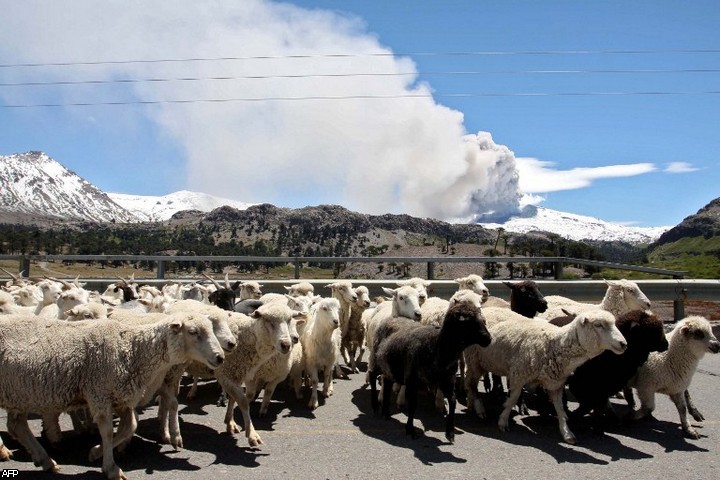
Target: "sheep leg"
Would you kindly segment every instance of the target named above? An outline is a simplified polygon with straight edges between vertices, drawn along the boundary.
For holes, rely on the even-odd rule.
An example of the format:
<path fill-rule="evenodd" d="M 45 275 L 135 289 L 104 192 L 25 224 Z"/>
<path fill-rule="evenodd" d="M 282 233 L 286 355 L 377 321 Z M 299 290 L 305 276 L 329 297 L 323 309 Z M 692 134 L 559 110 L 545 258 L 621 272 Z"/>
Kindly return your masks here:
<path fill-rule="evenodd" d="M 163 443 L 170 444 L 176 449 L 183 448 L 183 442 L 179 425 L 179 407 L 177 397 L 175 393 L 174 383 L 168 384 L 163 384 L 159 392 L 160 396 L 160 400 L 158 410 L 158 416 L 161 422 L 161 438 Z M 177 384 L 179 386 L 179 377 Z"/>
<path fill-rule="evenodd" d="M 61 428 L 59 424 L 59 414 L 44 414 L 42 417 L 42 431 L 50 443 L 54 447 L 61 442 L 62 438 L 62 433 Z"/>
<path fill-rule="evenodd" d="M 443 401 L 443 408 L 445 403 L 444 399 L 447 399 L 448 403 L 448 412 L 446 422 L 446 429 L 445 436 L 450 443 L 454 443 L 455 435 L 454 419 L 456 407 L 456 400 L 454 384 L 452 380 L 449 381 L 445 380 L 437 391 L 444 397 Z"/>
<path fill-rule="evenodd" d="M 414 421 L 417 405 L 418 388 L 415 380 L 411 378 L 409 379 L 406 378 L 405 388 L 407 404 L 407 412 L 408 418 L 406 424 L 406 435 L 410 435 L 413 439 L 417 438 L 417 433 L 414 426 Z"/>
<path fill-rule="evenodd" d="M 361 363 L 365 353 L 366 349 L 364 345 L 362 344 L 358 347 L 359 352 L 355 361 L 356 361 L 356 365 L 358 363 Z"/>
<path fill-rule="evenodd" d="M 256 447 L 263 443 L 262 439 L 255 430 L 250 417 L 248 400 L 240 388 L 233 384 L 223 385 L 223 387 L 228 394 L 230 399 L 234 399 L 237 403 L 240 409 L 243 418 L 247 441 L 251 447 Z M 233 406 L 229 399 L 228 404 L 228 409 L 226 412 L 225 422 L 229 433 L 238 433 L 237 426 L 234 421 L 233 416 L 233 409 L 229 408 Z"/>
<path fill-rule="evenodd" d="M 198 388 L 198 381 L 199 377 L 197 376 L 193 376 L 193 382 L 191 387 L 189 391 L 187 392 L 186 397 L 188 400 L 192 400 L 196 396 Z"/>
<path fill-rule="evenodd" d="M 498 426 L 501 431 L 509 431 L 509 417 L 511 412 L 513 408 L 517 403 L 520 396 L 522 392 L 522 383 L 519 384 L 510 386 L 509 396 L 508 397 L 503 404 L 503 410 L 500 415 L 498 422 Z"/>
<path fill-rule="evenodd" d="M 565 442 L 571 444 L 576 444 L 576 437 L 571 431 L 568 426 L 566 413 L 563 404 L 562 396 L 563 396 L 564 385 L 561 385 L 558 389 L 546 390 L 552 403 L 555 408 L 556 415 L 557 415 L 560 432 Z"/>
<path fill-rule="evenodd" d="M 638 390 L 638 397 L 640 401 L 640 408 L 634 412 L 632 417 L 635 421 L 646 417 L 650 415 L 654 411 L 655 407 L 655 393 L 651 391 L 647 392 L 642 390 Z"/>
<path fill-rule="evenodd" d="M 407 406 L 406 393 L 406 385 L 393 384 L 393 390 L 397 391 L 396 402 L 398 410 L 402 410 L 403 408 Z"/>
<path fill-rule="evenodd" d="M 3 441 L 1 435 L 0 437 L 0 461 L 8 461 L 12 456 L 12 452 L 6 448 Z"/>
<path fill-rule="evenodd" d="M 378 414 L 380 405 L 379 404 L 377 386 L 377 372 L 371 371 L 373 370 L 368 370 L 367 381 L 369 382 L 371 391 L 371 406 L 374 413 Z"/>
<path fill-rule="evenodd" d="M 333 377 L 331 369 L 325 367 L 324 371 L 323 394 L 326 398 L 333 395 L 334 391 L 333 386 Z"/>
<path fill-rule="evenodd" d="M 35 466 L 41 467 L 43 470 L 57 472 L 59 468 L 56 462 L 50 457 L 42 446 L 37 440 L 30 429 L 27 420 L 27 414 L 15 411 L 7 411 L 7 425 L 8 433 L 24 446 L 30 455 Z"/>
<path fill-rule="evenodd" d="M 683 432 L 688 437 L 694 439 L 699 439 L 700 435 L 689 423 L 687 419 L 687 405 L 686 407 L 684 392 L 669 395 L 671 399 L 675 405 L 678 412 Z"/>
<path fill-rule="evenodd" d="M 97 446 L 91 449 L 89 460 L 94 461 L 102 456 L 102 470 L 110 480 L 115 480 L 119 479 L 126 480 L 127 478 L 120 468 L 116 465 L 113 455 L 113 426 L 112 421 L 113 417 L 110 408 L 101 408 L 94 416 L 94 420 L 98 427 L 102 442 L 100 448 Z"/>
<path fill-rule="evenodd" d="M 315 409 L 319 406 L 318 397 L 319 374 L 316 368 L 312 368 L 310 372 L 310 377 L 311 397 L 308 406 L 311 409 Z"/>
<path fill-rule="evenodd" d="M 356 360 L 357 350 L 357 346 L 354 341 L 350 343 L 349 350 L 349 366 L 352 373 L 359 373 L 359 369 L 357 367 Z"/>
<path fill-rule="evenodd" d="M 384 376 L 383 378 L 382 385 L 383 398 L 382 403 L 382 413 L 385 419 L 390 419 L 390 401 L 392 394 L 392 388 L 393 382 L 388 378 Z"/>
<path fill-rule="evenodd" d="M 113 448 L 117 448 L 120 452 L 128 445 L 137 428 L 137 418 L 134 409 L 130 408 L 125 408 L 120 410 L 119 419 L 117 430 L 113 436 L 112 443 Z M 91 448 L 89 456 L 90 460 L 93 461 L 102 457 L 103 453 L 103 448 L 101 445 L 97 445 Z"/>
<path fill-rule="evenodd" d="M 693 402 L 691 398 L 688 390 L 685 390 L 684 395 L 686 405 L 689 412 L 692 416 L 695 421 L 700 422 L 705 420 L 705 417 L 701 413 L 696 407 Z"/>
<path fill-rule="evenodd" d="M 623 395 L 625 399 L 627 404 L 631 410 L 634 410 L 636 405 L 635 403 L 635 399 L 632 390 L 632 388 L 627 386 L 623 388 Z"/>
<path fill-rule="evenodd" d="M 474 411 L 480 419 L 484 419 L 486 415 L 483 403 L 480 398 L 479 392 L 477 388 L 481 377 L 483 377 L 483 372 L 476 372 L 475 369 L 468 367 L 465 376 L 464 383 L 466 394 L 466 403 L 469 411 Z"/>
<path fill-rule="evenodd" d="M 262 403 L 260 408 L 259 415 L 262 417 L 266 416 L 268 411 L 270 402 L 276 388 L 279 382 L 272 382 L 265 385 Z"/>

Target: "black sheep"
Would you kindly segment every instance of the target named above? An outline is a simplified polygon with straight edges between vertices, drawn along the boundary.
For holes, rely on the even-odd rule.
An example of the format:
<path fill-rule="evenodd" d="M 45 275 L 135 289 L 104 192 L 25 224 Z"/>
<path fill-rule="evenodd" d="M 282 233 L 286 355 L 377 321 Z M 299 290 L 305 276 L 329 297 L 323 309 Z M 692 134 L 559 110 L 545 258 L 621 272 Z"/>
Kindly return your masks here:
<path fill-rule="evenodd" d="M 606 414 L 613 414 L 609 399 L 623 388 L 647 359 L 650 352 L 656 351 L 661 352 L 667 350 L 668 344 L 664 331 L 663 322 L 650 311 L 634 310 L 619 316 L 616 321 L 616 325 L 626 339 L 628 347 L 625 352 L 619 355 L 607 351 L 581 365 L 568 380 L 568 389 L 579 404 L 578 408 L 571 413 L 571 418 L 578 418 L 592 412 L 594 429 L 600 434 L 604 429 L 604 419 Z"/>
<path fill-rule="evenodd" d="M 379 326 L 372 352 L 374 369 L 370 372 L 371 398 L 373 411 L 378 414 L 379 408 L 376 383 L 378 373 L 383 375 L 383 398 L 382 413 L 386 418 L 390 418 L 389 407 L 393 381 L 406 386 L 406 393 L 408 418 L 405 432 L 415 438 L 416 432 L 413 424 L 417 403 L 418 390 L 421 385 L 436 386 L 441 390 L 449 405 L 446 423 L 446 438 L 452 443 L 454 439 L 454 416 L 456 404 L 455 391 L 455 379 L 458 367 L 458 357 L 463 350 L 470 345 L 477 344 L 484 347 L 490 344 L 491 338 L 480 309 L 464 303 L 458 303 L 448 309 L 441 327 L 421 325 L 411 320 L 399 317 L 388 319 Z M 385 335 L 380 329 L 385 329 L 392 333 Z"/>

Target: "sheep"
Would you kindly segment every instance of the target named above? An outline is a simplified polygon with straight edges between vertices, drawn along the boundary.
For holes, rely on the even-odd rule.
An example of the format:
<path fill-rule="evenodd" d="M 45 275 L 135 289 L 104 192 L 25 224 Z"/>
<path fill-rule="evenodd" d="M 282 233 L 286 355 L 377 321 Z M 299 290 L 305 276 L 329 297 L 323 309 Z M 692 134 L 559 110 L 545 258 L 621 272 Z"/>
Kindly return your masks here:
<path fill-rule="evenodd" d="M 360 373 L 357 365 L 361 360 L 364 354 L 365 326 L 362 320 L 362 315 L 370 306 L 369 289 L 364 286 L 357 286 L 354 291 L 357 296 L 357 300 L 351 304 L 351 310 L 346 331 L 341 340 L 340 352 L 352 373 Z"/>
<path fill-rule="evenodd" d="M 528 318 L 532 318 L 539 314 L 544 313 L 547 309 L 547 302 L 534 281 L 529 280 L 512 283 L 510 282 L 502 282 L 511 290 L 510 297 L 509 308 L 514 312 Z M 504 393 L 500 375 L 492 374 L 487 374 L 483 380 L 486 391 L 493 391 L 496 393 Z M 527 409 L 521 397 L 520 410 L 526 413 Z M 482 305 L 487 308 L 487 301 Z"/>
<path fill-rule="evenodd" d="M 420 323 L 424 325 L 441 326 L 442 322 L 449 307 L 456 303 L 463 302 L 475 305 L 480 308 L 482 304 L 482 296 L 474 291 L 469 289 L 464 289 L 454 293 L 450 300 L 446 300 L 439 297 L 429 297 L 421 306 L 421 318 Z"/>
<path fill-rule="evenodd" d="M 504 408 L 498 420 L 498 427 L 503 431 L 508 430 L 510 412 L 518 400 L 524 385 L 541 384 L 548 392 L 556 411 L 561 436 L 566 443 L 574 444 L 577 440 L 568 427 L 562 401 L 562 394 L 566 379 L 581 364 L 608 349 L 619 355 L 626 350 L 627 343 L 615 324 L 615 318 L 611 313 L 598 309 L 582 312 L 568 326 L 560 327 L 538 320 L 530 320 L 514 312 L 495 307 L 483 310 L 493 340 L 490 346 L 483 348 L 471 346 L 464 350 L 467 370 L 465 380 L 468 407 L 474 409 L 478 417 L 485 418 L 485 410 L 477 394 L 477 383 L 484 373 L 490 372 L 507 377 L 510 394 L 503 404 Z"/>
<path fill-rule="evenodd" d="M 292 318 L 289 329 L 293 345 L 291 351 L 285 354 L 277 353 L 263 364 L 252 379 L 245 381 L 247 401 L 253 401 L 260 388 L 264 390 L 262 403 L 259 412 L 259 416 L 266 416 L 271 399 L 278 384 L 287 379 L 294 367 L 302 369 L 303 353 L 302 345 L 297 337 L 297 333 L 293 337 L 293 333 L 297 331 L 297 327 L 305 324 L 307 318 Z M 296 396 L 299 396 L 299 385 L 296 389 Z"/>
<path fill-rule="evenodd" d="M 651 302 L 635 282 L 623 279 L 615 281 L 605 281 L 607 288 L 605 295 L 600 304 L 590 304 L 577 302 L 566 297 L 555 295 L 544 297 L 548 303 L 548 310 L 538 315 L 543 318 L 550 319 L 563 315 L 562 308 L 571 313 L 576 313 L 589 308 L 600 308 L 608 311 L 617 317 L 631 310 L 647 310 L 651 308 Z"/>
<path fill-rule="evenodd" d="M 91 303 L 77 305 L 69 310 L 64 312 L 67 321 L 89 320 L 108 319 L 108 308 L 103 304 L 95 302 L 89 302 Z"/>
<path fill-rule="evenodd" d="M 487 301 L 490 295 L 489 290 L 485 285 L 483 280 L 481 276 L 474 274 L 467 275 L 469 276 L 454 279 L 455 282 L 459 284 L 458 290 L 470 290 L 482 296 L 483 302 Z"/>
<path fill-rule="evenodd" d="M 593 426 L 597 433 L 602 433 L 604 426 L 602 420 L 605 413 L 614 414 L 609 401 L 611 396 L 622 390 L 648 358 L 650 352 L 662 352 L 668 350 L 668 343 L 664 331 L 663 322 L 650 311 L 633 310 L 616 318 L 616 325 L 627 341 L 627 350 L 618 356 L 608 350 L 580 365 L 569 378 L 567 384 L 569 391 L 580 405 L 570 414 L 572 418 L 577 418 L 593 411 Z M 558 323 L 569 320 L 561 319 Z M 554 318 L 550 323 L 555 323 Z"/>
<path fill-rule="evenodd" d="M 332 338 L 332 334 L 340 325 L 340 302 L 335 298 L 325 298 L 312 307 L 309 319 L 300 338 L 303 351 L 303 364 L 305 375 L 310 379 L 311 395 L 308 405 L 309 409 L 315 409 L 319 406 L 318 397 L 319 372 L 323 371 L 323 394 L 326 398 L 333 394 L 332 379 L 334 366 L 339 354 L 339 346 Z M 293 380 L 297 384 L 297 377 Z"/>
<path fill-rule="evenodd" d="M 238 291 L 238 296 L 237 294 L 239 300 L 254 299 L 259 299 L 262 295 L 262 285 L 255 281 L 248 281 L 244 282 L 236 281 L 231 288 Z"/>
<path fill-rule="evenodd" d="M 243 383 L 252 380 L 259 368 L 277 352 L 283 354 L 290 352 L 292 345 L 288 326 L 292 318 L 302 318 L 303 313 L 292 311 L 288 306 L 274 303 L 260 307 L 249 316 L 230 311 L 228 323 L 232 332 L 238 340 L 238 346 L 234 351 L 226 355 L 226 361 L 214 371 L 218 383 L 229 396 L 240 408 L 244 423 L 245 435 L 251 448 L 263 443 L 261 438 L 254 428 L 249 413 L 249 402 L 241 387 Z M 228 403 L 224 420 L 227 433 L 239 433 L 239 429 L 233 418 L 234 404 Z"/>
<path fill-rule="evenodd" d="M 374 344 L 374 338 L 377 327 L 386 319 L 400 316 L 411 319 L 419 322 L 422 316 L 419 298 L 420 294 L 417 289 L 411 286 L 403 286 L 396 289 L 391 289 L 383 287 L 385 294 L 391 297 L 393 301 L 387 302 L 383 302 L 373 309 L 369 309 L 364 312 L 362 316 L 365 326 L 366 336 L 365 341 L 366 347 L 371 351 Z M 368 372 L 373 368 L 371 355 L 368 360 Z M 366 384 L 369 384 L 369 378 L 366 374 Z"/>
<path fill-rule="evenodd" d="M 650 415 L 655 407 L 655 393 L 662 393 L 670 397 L 677 409 L 683 433 L 689 438 L 698 439 L 701 435 L 688 423 L 687 414 L 686 393 L 700 360 L 707 352 L 716 353 L 720 352 L 720 344 L 712 332 L 710 324 L 706 318 L 699 316 L 689 316 L 677 323 L 671 332 L 667 334 L 669 346 L 667 350 L 659 353 L 653 352 L 630 381 L 625 391 L 625 397 L 629 405 L 634 408 L 634 398 L 629 387 L 633 387 L 637 392 L 641 407 L 633 413 L 632 418 L 637 420 Z"/>
<path fill-rule="evenodd" d="M 399 281 L 397 283 L 398 286 L 410 286 L 416 289 L 419 293 L 419 302 L 421 306 L 428 297 L 427 287 L 432 283 L 422 278 L 414 277 L 407 280 Z"/>
<path fill-rule="evenodd" d="M 448 309 L 441 327 L 426 326 L 405 318 L 398 317 L 387 320 L 378 329 L 378 335 L 371 353 L 373 366 L 370 376 L 372 410 L 377 414 L 379 409 L 376 383 L 377 375 L 382 373 L 384 391 L 382 409 L 384 417 L 389 418 L 389 400 L 393 381 L 405 385 L 408 407 L 408 417 L 406 425 L 406 434 L 416 437 L 416 432 L 413 424 L 417 405 L 417 390 L 422 384 L 439 387 L 449 404 L 445 433 L 446 438 L 453 444 L 455 435 L 454 428 L 454 417 L 456 402 L 454 386 L 459 354 L 471 344 L 486 348 L 491 342 L 491 335 L 487 330 L 481 310 L 475 306 L 464 303 L 457 303 Z M 386 336 L 383 330 L 394 331 Z"/>
<path fill-rule="evenodd" d="M 314 296 L 314 287 L 311 283 L 307 282 L 301 282 L 284 287 L 289 295 L 294 296 Z"/>
<path fill-rule="evenodd" d="M 0 371 L 14 373 L 0 375 L 0 407 L 8 411 L 8 432 L 28 450 L 35 464 L 46 470 L 58 471 L 58 467 L 30 431 L 27 420 L 30 413 L 53 415 L 86 404 L 101 435 L 102 444 L 91 448 L 90 462 L 103 457 L 102 470 L 110 480 L 127 478 L 113 459 L 113 448 L 133 435 L 137 425 L 133 410 L 145 392 L 156 371 L 193 359 L 215 368 L 223 362 L 224 354 L 213 333 L 210 321 L 202 316 L 187 315 L 145 325 L 130 325 L 111 321 L 75 322 L 47 320 L 39 330 L 34 322 L 22 319 L 3 322 L 0 326 Z M 113 410 L 120 416 L 123 426 L 113 438 Z"/>

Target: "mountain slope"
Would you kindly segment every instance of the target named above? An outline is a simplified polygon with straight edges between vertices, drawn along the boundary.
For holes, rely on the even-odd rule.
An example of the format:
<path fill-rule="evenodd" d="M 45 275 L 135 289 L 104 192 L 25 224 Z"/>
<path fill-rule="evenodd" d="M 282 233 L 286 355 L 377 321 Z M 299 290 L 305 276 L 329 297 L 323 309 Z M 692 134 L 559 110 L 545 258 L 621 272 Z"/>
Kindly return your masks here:
<path fill-rule="evenodd" d="M 111 200 L 109 196 L 102 191 L 42 152 L 28 152 L 26 153 L 0 157 L 0 210 L 8 213 L 16 218 L 24 215 L 39 216 L 78 220 L 104 222 L 125 222 L 136 221 L 133 215 Z"/>
<path fill-rule="evenodd" d="M 198 210 L 204 212 L 209 212 L 222 206 L 229 206 L 242 210 L 246 209 L 253 204 L 213 196 L 208 194 L 183 190 L 163 196 L 148 196 L 113 193 L 108 194 L 112 200 L 130 212 L 137 218 L 143 221 L 162 221 L 169 220 L 176 212 L 187 210 Z"/>
<path fill-rule="evenodd" d="M 651 243 L 671 227 L 632 227 L 605 221 L 592 217 L 557 211 L 537 206 L 529 206 L 524 209 L 522 214 L 511 218 L 503 223 L 483 223 L 482 225 L 488 228 L 504 228 L 507 232 L 520 233 L 527 233 L 533 231 L 544 231 L 554 233 L 571 240 L 623 241 L 631 243 Z"/>

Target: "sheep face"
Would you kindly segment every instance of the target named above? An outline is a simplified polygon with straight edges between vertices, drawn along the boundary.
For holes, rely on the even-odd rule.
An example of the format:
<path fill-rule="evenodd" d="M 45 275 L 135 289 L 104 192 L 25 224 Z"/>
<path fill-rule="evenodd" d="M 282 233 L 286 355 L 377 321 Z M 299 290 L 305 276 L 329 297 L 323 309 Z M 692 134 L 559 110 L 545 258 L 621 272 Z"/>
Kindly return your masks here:
<path fill-rule="evenodd" d="M 417 289 L 411 286 L 403 286 L 396 289 L 391 289 L 383 287 L 385 294 L 392 297 L 393 307 L 393 316 L 401 316 L 419 321 L 421 319 L 422 315 L 420 307 L 420 295 Z"/>
<path fill-rule="evenodd" d="M 315 322 L 322 324 L 332 329 L 338 328 L 340 323 L 340 302 L 335 298 L 327 298 L 320 301 L 315 308 Z"/>
<path fill-rule="evenodd" d="M 261 321 L 268 334 L 273 341 L 276 351 L 283 354 L 287 354 L 291 349 L 293 344 L 289 330 L 289 322 L 296 312 L 293 312 L 288 306 L 277 303 L 269 303 L 261 306 L 253 312 L 250 316 Z"/>
<path fill-rule="evenodd" d="M 713 334 L 709 323 L 705 318 L 697 316 L 692 317 L 688 317 L 678 324 L 677 328 L 679 333 L 683 335 L 687 342 L 688 346 L 698 358 L 702 357 L 706 352 L 717 353 L 720 351 L 720 344 L 717 339 Z"/>
<path fill-rule="evenodd" d="M 609 350 L 616 354 L 622 354 L 627 348 L 627 341 L 617 327 L 614 315 L 606 311 L 599 309 L 595 309 L 590 311 L 579 313 L 573 322 L 577 324 L 577 331 L 580 342 L 585 348 L 593 349 Z"/>
<path fill-rule="evenodd" d="M 237 344 L 237 339 L 229 327 L 228 320 L 230 314 L 225 312 L 219 313 L 211 313 L 208 317 L 212 324 L 213 328 L 213 332 L 217 339 L 222 349 L 226 352 L 230 352 L 236 348 Z"/>
<path fill-rule="evenodd" d="M 246 299 L 259 299 L 262 295 L 262 290 L 261 292 L 262 285 L 257 282 L 251 281 L 247 282 L 239 283 L 239 296 L 241 300 Z"/>
<path fill-rule="evenodd" d="M 350 304 L 357 302 L 357 295 L 354 290 L 351 282 L 347 281 L 341 281 L 331 284 L 327 285 L 326 288 L 330 288 L 336 298 L 341 299 L 346 303 Z"/>
<path fill-rule="evenodd" d="M 640 345 L 643 350 L 649 352 L 663 352 L 667 350 L 669 346 L 664 330 L 663 322 L 656 316 L 648 311 L 633 311 L 618 318 L 617 325 L 627 340 L 629 348 L 633 348 Z"/>
<path fill-rule="evenodd" d="M 68 321 L 88 320 L 107 319 L 108 317 L 108 311 L 105 306 L 97 303 L 90 303 L 88 304 L 80 304 L 65 312 L 64 313 Z"/>
<path fill-rule="evenodd" d="M 414 288 L 418 291 L 419 295 L 419 304 L 422 305 L 428 297 L 427 287 L 430 287 L 430 282 L 418 277 L 416 277 L 403 281 L 397 282 L 397 285 L 401 286 L 409 286 Z"/>
<path fill-rule="evenodd" d="M 314 294 L 314 289 L 313 285 L 308 282 L 302 282 L 289 286 L 283 287 L 287 290 L 288 294 L 294 297 L 311 296 Z"/>
<path fill-rule="evenodd" d="M 184 343 L 182 347 L 187 358 L 197 361 L 212 369 L 216 368 L 221 365 L 224 361 L 225 356 L 221 346 L 214 332 L 213 325 L 209 318 L 205 315 L 193 314 L 176 316 L 171 322 L 170 326 L 175 335 L 180 336 Z"/>
<path fill-rule="evenodd" d="M 452 330 L 454 333 L 452 337 L 460 341 L 463 349 L 471 345 L 477 344 L 484 348 L 490 345 L 492 337 L 487 328 L 485 319 L 480 308 L 466 303 L 457 303 L 449 308 L 444 318 L 442 329 Z"/>
<path fill-rule="evenodd" d="M 621 289 L 622 298 L 626 305 L 628 310 L 648 310 L 651 306 L 651 302 L 635 282 L 623 279 L 615 282 L 607 281 L 606 283 L 612 288 L 616 288 Z"/>
<path fill-rule="evenodd" d="M 534 313 L 541 313 L 547 310 L 548 305 L 543 295 L 539 290 L 536 283 L 532 281 L 525 281 L 516 283 L 502 282 L 511 289 L 511 304 L 516 304 L 519 308 L 518 313 L 532 312 L 534 317 Z"/>
<path fill-rule="evenodd" d="M 475 308 L 480 309 L 484 300 L 483 299 L 482 295 L 468 289 L 464 290 L 460 290 L 451 297 L 449 302 L 451 307 L 459 303 L 464 303 L 469 305 Z"/>
<path fill-rule="evenodd" d="M 470 290 L 475 292 L 483 297 L 483 301 L 486 301 L 489 296 L 489 289 L 485 285 L 483 280 L 480 276 L 475 274 L 468 275 L 470 276 L 455 279 L 454 281 L 459 284 L 458 289 L 461 290 Z"/>
<path fill-rule="evenodd" d="M 365 309 L 370 307 L 371 302 L 370 300 L 368 288 L 363 286 L 358 286 L 355 290 L 357 297 L 355 304 L 357 307 Z"/>

